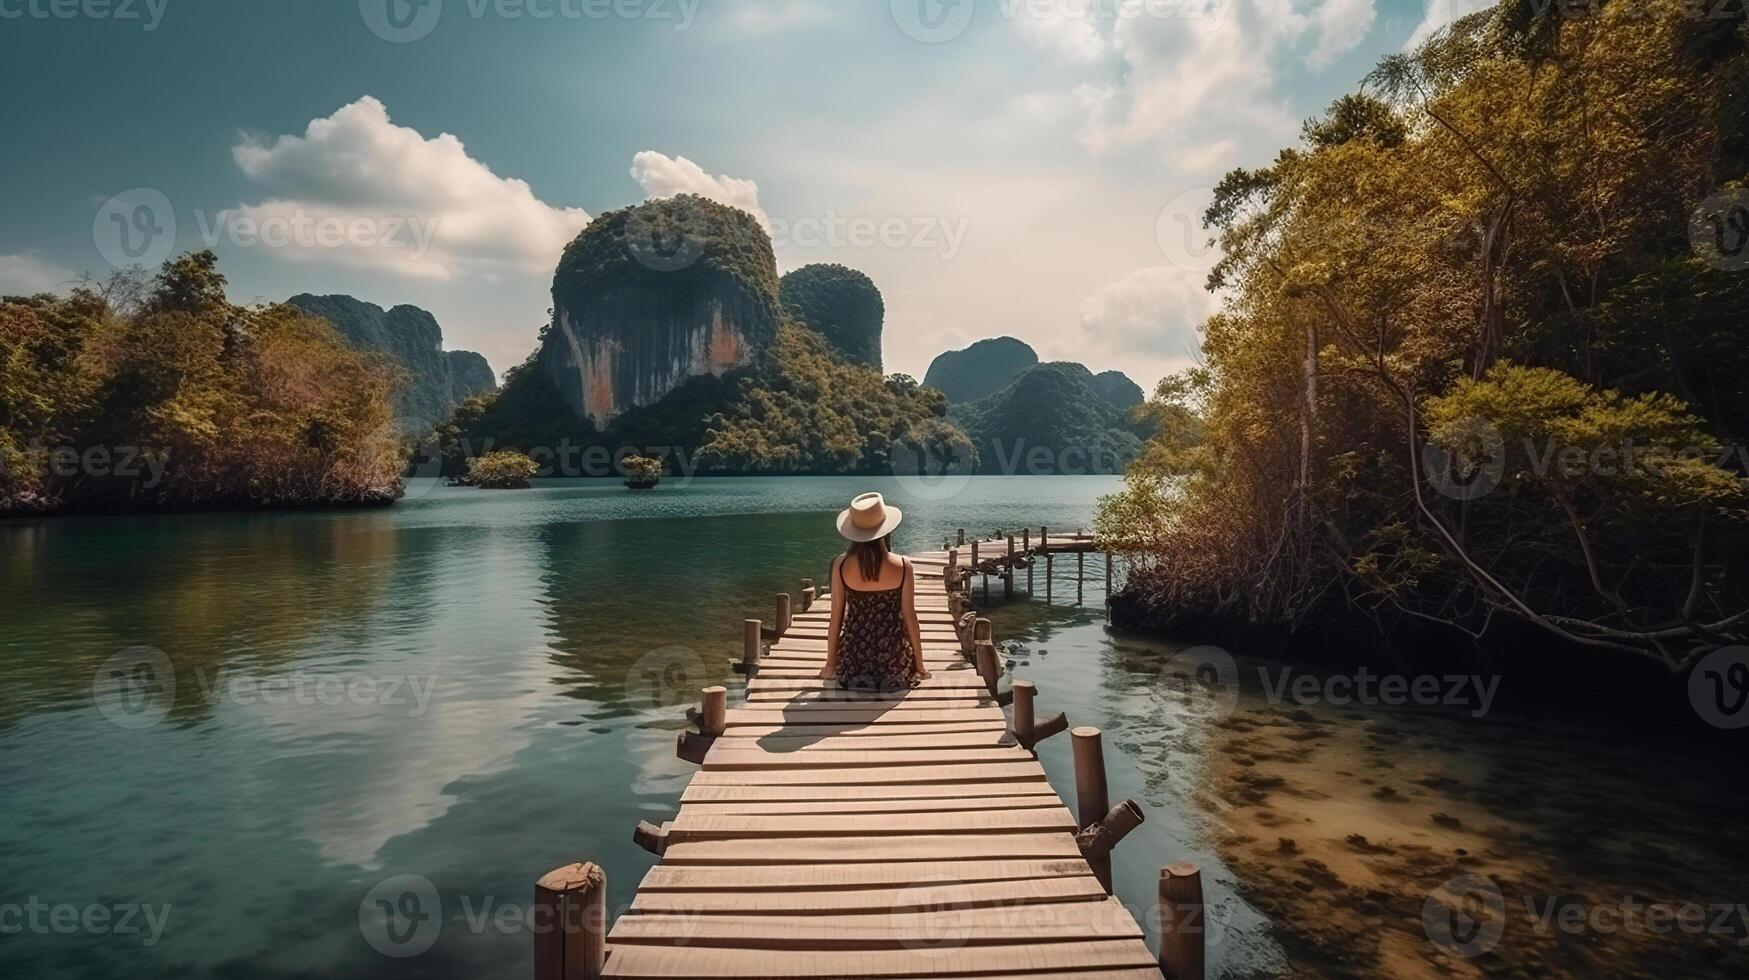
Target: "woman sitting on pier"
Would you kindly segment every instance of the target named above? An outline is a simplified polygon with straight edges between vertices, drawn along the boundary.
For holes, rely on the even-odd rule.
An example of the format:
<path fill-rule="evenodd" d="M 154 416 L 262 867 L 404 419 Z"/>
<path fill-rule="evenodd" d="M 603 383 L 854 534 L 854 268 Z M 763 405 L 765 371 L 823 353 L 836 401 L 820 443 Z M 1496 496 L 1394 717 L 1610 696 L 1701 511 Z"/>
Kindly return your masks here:
<path fill-rule="evenodd" d="M 828 631 L 826 665 L 819 676 L 838 680 L 843 687 L 859 691 L 884 692 L 905 689 L 930 676 L 923 662 L 920 626 L 915 603 L 915 573 L 909 560 L 890 551 L 889 536 L 902 520 L 902 511 L 886 504 L 880 493 L 859 494 L 837 518 L 838 531 L 851 542 L 847 552 L 835 560 L 832 571 L 830 627 Z"/>

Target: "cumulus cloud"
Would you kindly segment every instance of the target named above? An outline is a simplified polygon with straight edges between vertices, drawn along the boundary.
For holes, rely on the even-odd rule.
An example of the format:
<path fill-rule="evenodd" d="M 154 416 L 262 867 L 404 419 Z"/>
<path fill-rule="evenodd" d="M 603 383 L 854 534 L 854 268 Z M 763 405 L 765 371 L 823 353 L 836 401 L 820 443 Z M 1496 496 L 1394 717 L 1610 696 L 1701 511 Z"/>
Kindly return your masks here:
<path fill-rule="evenodd" d="M 1094 61 L 1109 53 L 1110 46 L 1095 17 L 1093 5 L 1061 4 L 1038 5 L 1032 4 L 1020 7 L 1015 14 L 1015 24 L 1020 33 L 1039 46 L 1071 61 Z"/>
<path fill-rule="evenodd" d="M 668 198 L 685 193 L 691 193 L 747 212 L 757 219 L 768 234 L 772 227 L 770 220 L 759 204 L 759 190 L 756 181 L 724 175 L 712 176 L 697 164 L 683 156 L 671 157 L 653 150 L 644 150 L 634 156 L 630 174 L 645 191 L 648 199 Z"/>
<path fill-rule="evenodd" d="M 1299 12 L 1289 0 L 1198 0 L 1170 7 L 1175 16 L 1165 16 L 1148 4 L 1122 4 L 1111 28 L 1110 44 L 1123 63 L 1116 82 L 1083 84 L 1076 94 L 1087 115 L 1082 142 L 1097 153 L 1128 144 L 1155 142 L 1169 147 L 1184 160 L 1205 161 L 1215 156 L 1212 147 L 1237 130 L 1250 132 L 1270 146 L 1292 138 L 1298 126 L 1276 86 L 1276 68 L 1296 58 L 1315 68 L 1325 66 L 1357 46 L 1370 29 L 1375 15 L 1373 0 L 1330 0 L 1311 14 Z"/>
<path fill-rule="evenodd" d="M 45 261 L 31 252 L 22 254 L 0 255 L 0 294 L 21 295 L 32 295 L 43 292 L 53 292 L 73 282 L 77 276 L 71 271 Z"/>
<path fill-rule="evenodd" d="M 1217 309 L 1217 300 L 1204 289 L 1202 273 L 1168 266 L 1144 268 L 1106 286 L 1082 302 L 1079 314 L 1084 339 L 1093 347 L 1114 354 L 1128 354 L 1170 359 L 1189 359 L 1200 345 L 1197 329 L 1203 320 Z"/>
<path fill-rule="evenodd" d="M 471 157 L 458 137 L 446 133 L 427 139 L 414 129 L 394 124 L 383 102 L 367 96 L 307 125 L 304 134 L 269 138 L 247 137 L 232 149 L 237 167 L 269 196 L 206 222 L 202 234 L 238 236 L 240 228 L 289 259 L 323 259 L 441 280 L 474 274 L 492 278 L 504 271 L 539 273 L 550 271 L 564 247 L 591 219 L 582 209 L 550 206 L 538 198 L 524 180 L 498 176 L 485 164 Z M 271 239 L 266 229 L 280 229 Z"/>
<path fill-rule="evenodd" d="M 1426 0 L 1424 16 L 1405 44 L 1404 51 L 1410 51 L 1422 44 L 1435 32 L 1455 21 L 1476 12 L 1495 6 L 1496 0 Z"/>

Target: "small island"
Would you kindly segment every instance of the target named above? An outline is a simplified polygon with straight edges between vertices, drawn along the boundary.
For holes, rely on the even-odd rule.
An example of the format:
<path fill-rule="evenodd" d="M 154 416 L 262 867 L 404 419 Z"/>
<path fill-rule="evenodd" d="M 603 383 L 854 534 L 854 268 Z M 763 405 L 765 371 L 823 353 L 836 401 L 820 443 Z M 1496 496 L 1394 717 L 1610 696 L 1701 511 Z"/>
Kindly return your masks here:
<path fill-rule="evenodd" d="M 664 465 L 660 459 L 642 456 L 628 456 L 622 462 L 622 469 L 626 477 L 624 482 L 626 487 L 633 490 L 648 490 L 658 486 Z"/>
<path fill-rule="evenodd" d="M 479 489 L 526 489 L 530 487 L 530 479 L 539 472 L 540 466 L 529 457 L 513 450 L 504 450 L 471 459 L 468 464 L 467 483 Z"/>

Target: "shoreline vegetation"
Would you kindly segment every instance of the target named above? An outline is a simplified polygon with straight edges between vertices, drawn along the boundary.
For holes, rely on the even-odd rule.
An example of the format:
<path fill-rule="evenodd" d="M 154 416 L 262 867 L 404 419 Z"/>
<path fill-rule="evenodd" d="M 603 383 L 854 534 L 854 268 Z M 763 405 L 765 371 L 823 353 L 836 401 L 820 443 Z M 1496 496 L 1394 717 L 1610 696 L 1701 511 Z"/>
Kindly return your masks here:
<path fill-rule="evenodd" d="M 1743 443 L 1749 428 L 1749 348 L 1746 344 L 1749 118 L 1739 94 L 1749 87 L 1749 37 L 1739 21 L 1686 17 L 1676 0 L 1649 0 L 1568 16 L 1508 3 L 1458 20 L 1412 53 L 1390 57 L 1265 167 L 1228 173 L 1205 217 L 1224 254 L 1208 279 L 1226 303 L 1204 326 L 1206 364 L 1162 383 L 1147 406 L 1159 429 L 1096 520 L 1101 540 L 1128 553 L 1136 570 L 1112 606 L 1115 624 L 1157 634 L 1209 627 L 1290 635 L 1302 628 L 1362 622 L 1376 638 L 1435 635 L 1450 647 L 1521 662 L 1525 637 L 1599 667 L 1645 662 L 1673 679 L 1713 652 L 1749 641 Z"/>

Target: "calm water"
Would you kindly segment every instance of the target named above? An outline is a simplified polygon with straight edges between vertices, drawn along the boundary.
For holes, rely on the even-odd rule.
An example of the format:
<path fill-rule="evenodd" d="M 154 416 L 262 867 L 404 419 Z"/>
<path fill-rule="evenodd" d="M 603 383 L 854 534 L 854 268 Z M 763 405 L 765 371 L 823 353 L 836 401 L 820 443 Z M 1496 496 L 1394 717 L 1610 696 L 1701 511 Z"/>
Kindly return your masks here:
<path fill-rule="evenodd" d="M 527 977 L 531 941 L 519 919 L 539 874 L 578 859 L 608 868 L 612 906 L 623 906 L 653 859 L 629 842 L 636 821 L 669 818 L 692 768 L 674 758 L 674 732 L 700 686 L 729 682 L 743 617 L 769 617 L 769 597 L 825 565 L 838 546 L 828 516 L 869 480 L 706 480 L 636 496 L 609 482 L 577 481 L 506 494 L 433 487 L 390 509 L 362 512 L 103 518 L 0 524 L 0 905 L 39 905 L 38 926 L 0 937 L 0 974 L 39 977 Z M 1145 920 L 1160 864 L 1186 858 L 1204 864 L 1218 930 L 1212 956 L 1225 976 L 1276 976 L 1325 954 L 1268 923 L 1271 894 L 1303 888 L 1261 879 L 1248 846 L 1291 818 L 1306 850 L 1354 831 L 1443 853 L 1475 833 L 1508 865 L 1553 869 L 1526 888 L 1558 888 L 1568 871 L 1604 878 L 1608 863 L 1565 852 L 1546 827 L 1500 833 L 1524 739 L 1569 738 L 1496 721 L 1477 749 L 1463 715 L 1324 709 L 1291 740 L 1324 778 L 1309 786 L 1278 778 L 1233 785 L 1228 777 L 1289 759 L 1266 729 L 1283 712 L 1249 685 L 1236 710 L 1186 689 L 1168 668 L 1181 648 L 1112 636 L 1103 625 L 1102 566 L 1087 562 L 1082 604 L 1076 605 L 1076 562 L 1056 561 L 1049 604 L 1040 566 L 1031 598 L 993 613 L 1016 669 L 1041 686 L 1041 709 L 1104 728 L 1113 796 L 1142 800 L 1149 820 L 1119 851 L 1118 894 Z M 872 484 L 908 510 L 900 547 L 936 546 L 957 527 L 1086 526 L 1109 478 L 978 478 L 949 500 L 921 500 L 901 486 Z M 443 908 L 427 951 L 408 958 L 383 955 L 373 887 L 406 874 L 430 880 Z M 1722 834 L 1686 851 L 1690 827 L 1652 818 L 1634 834 L 1700 869 L 1715 867 L 1743 842 Z M 1708 777 L 1652 755 L 1667 794 L 1700 812 L 1717 805 Z M 1608 797 L 1621 766 L 1602 760 L 1518 776 L 1544 787 L 1564 778 Z M 111 668 L 143 660 L 173 669 L 173 692 L 158 674 L 125 698 Z M 131 916 L 132 929 L 56 925 L 55 907 Z M 1040 751 L 1055 786 L 1073 798 L 1066 736 Z M 1423 896 L 1448 866 L 1423 860 L 1404 872 L 1406 893 Z M 1380 767 L 1401 767 L 1402 799 L 1377 803 Z M 1388 868 L 1369 860 L 1361 887 L 1389 891 Z M 1741 883 L 1724 876 L 1692 886 L 1715 901 Z M 1413 938 L 1420 920 L 1388 908 L 1389 927 Z M 1463 816 L 1462 828 L 1427 823 L 1430 811 Z"/>

